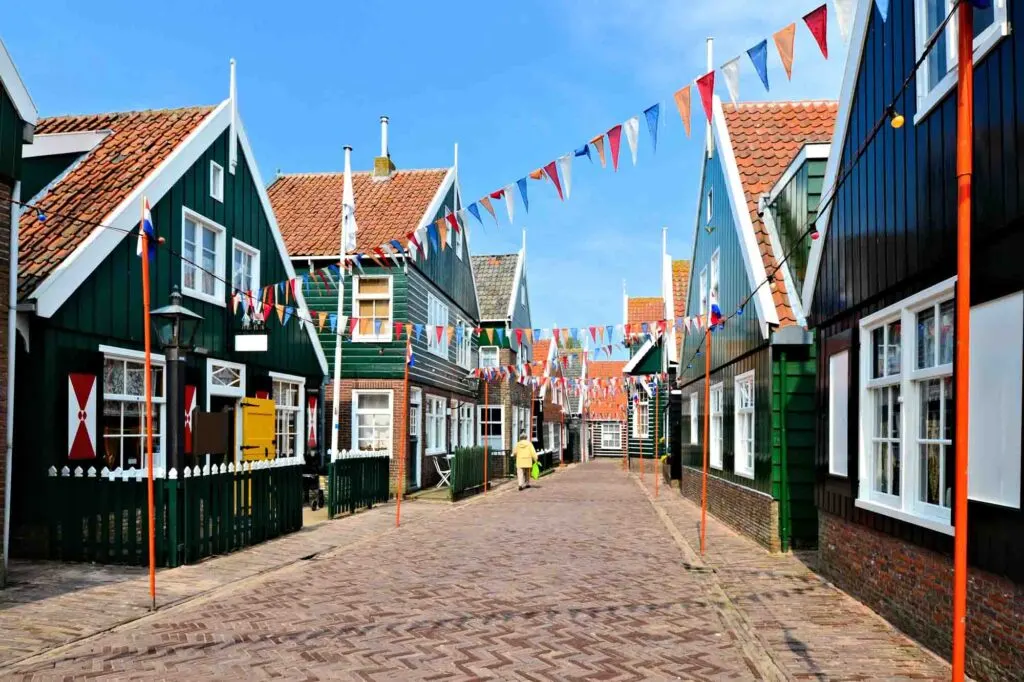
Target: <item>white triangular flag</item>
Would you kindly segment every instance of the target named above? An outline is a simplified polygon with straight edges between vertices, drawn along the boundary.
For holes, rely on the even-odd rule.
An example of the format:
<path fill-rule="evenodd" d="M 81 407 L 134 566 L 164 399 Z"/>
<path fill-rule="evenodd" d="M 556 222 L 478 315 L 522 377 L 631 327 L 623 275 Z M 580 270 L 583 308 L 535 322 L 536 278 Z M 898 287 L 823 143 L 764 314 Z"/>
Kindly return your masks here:
<path fill-rule="evenodd" d="M 637 162 L 638 134 L 639 134 L 639 117 L 635 116 L 624 122 L 623 127 L 629 147 L 631 152 L 633 165 L 635 166 Z"/>
<path fill-rule="evenodd" d="M 343 229 L 345 236 L 344 248 L 346 253 L 354 252 L 356 248 L 357 223 L 356 223 L 354 194 L 351 170 L 350 157 L 346 151 L 343 181 L 342 216 Z"/>
<path fill-rule="evenodd" d="M 517 189 L 515 184 L 510 184 L 505 186 L 503 191 L 510 224 L 514 223 L 514 195 Z"/>
<path fill-rule="evenodd" d="M 740 58 L 736 57 L 722 65 L 720 69 L 725 79 L 732 103 L 736 106 L 739 95 L 739 66 Z"/>
<path fill-rule="evenodd" d="M 559 157 L 558 162 L 564 188 L 565 198 L 568 199 L 570 195 L 571 187 L 571 170 L 573 155 L 571 152 Z"/>
<path fill-rule="evenodd" d="M 881 15 L 883 22 L 886 22 L 888 13 L 889 5 L 889 0 L 875 0 L 876 5 Z"/>
<path fill-rule="evenodd" d="M 853 23 L 856 0 L 834 0 L 836 19 L 841 36 L 844 42 L 848 43 Z"/>

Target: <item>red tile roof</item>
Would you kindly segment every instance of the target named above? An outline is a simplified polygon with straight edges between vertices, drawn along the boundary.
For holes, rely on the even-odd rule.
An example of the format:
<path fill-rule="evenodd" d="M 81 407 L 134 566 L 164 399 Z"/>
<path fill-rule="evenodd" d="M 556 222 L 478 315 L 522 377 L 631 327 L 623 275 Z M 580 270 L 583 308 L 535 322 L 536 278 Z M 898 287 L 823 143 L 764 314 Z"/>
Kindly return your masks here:
<path fill-rule="evenodd" d="M 626 421 L 626 415 L 627 395 L 620 388 L 613 394 L 609 388 L 608 395 L 604 395 L 605 387 L 592 390 L 588 411 L 591 420 L 598 421 Z M 601 379 L 622 378 L 625 361 L 593 361 L 588 364 L 588 377 Z"/>
<path fill-rule="evenodd" d="M 535 363 L 543 363 L 547 361 L 550 350 L 551 339 L 535 340 L 532 350 L 532 361 Z"/>
<path fill-rule="evenodd" d="M 737 106 L 723 105 L 724 115 L 758 243 L 767 273 L 775 269 L 777 263 L 766 228 L 757 213 L 759 197 L 772 188 L 804 145 L 831 141 L 838 105 L 835 101 L 742 103 Z M 795 324 L 796 320 L 789 303 L 789 294 L 782 279 L 778 278 L 771 286 L 772 296 L 776 306 L 781 326 Z"/>
<path fill-rule="evenodd" d="M 355 197 L 357 230 L 356 251 L 370 251 L 393 239 L 398 239 L 405 247 L 407 234 L 416 229 L 442 184 L 449 169 L 398 170 L 387 180 L 375 180 L 370 172 L 353 172 L 353 189 Z M 279 176 L 267 190 L 289 254 L 296 256 L 337 256 L 339 251 L 343 173 L 311 173 Z"/>
<path fill-rule="evenodd" d="M 664 300 L 660 297 L 634 297 L 627 300 L 627 324 L 639 324 L 647 322 L 658 321 L 664 319 Z"/>
<path fill-rule="evenodd" d="M 111 131 L 95 148 L 86 154 L 36 202 L 46 217 L 45 222 L 39 221 L 37 212 L 26 212 L 20 219 L 19 272 L 19 296 L 27 296 L 92 233 L 91 223 L 104 223 L 110 214 L 211 113 L 213 107 L 192 107 L 179 109 L 40 118 L 35 131 L 36 135 L 98 131 Z"/>
<path fill-rule="evenodd" d="M 672 282 L 674 310 L 673 315 L 677 320 L 686 316 L 686 310 L 687 302 L 686 298 L 691 269 L 691 261 L 683 260 L 674 260 L 672 264 Z M 677 359 L 680 355 L 684 337 L 683 333 L 676 333 Z"/>

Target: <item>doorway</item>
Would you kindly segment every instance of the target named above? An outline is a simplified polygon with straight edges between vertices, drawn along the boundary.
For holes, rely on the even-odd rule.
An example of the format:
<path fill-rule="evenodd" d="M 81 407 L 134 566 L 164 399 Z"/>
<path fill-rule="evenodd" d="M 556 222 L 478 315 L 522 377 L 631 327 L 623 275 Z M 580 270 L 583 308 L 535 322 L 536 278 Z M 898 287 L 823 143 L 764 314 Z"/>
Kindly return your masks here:
<path fill-rule="evenodd" d="M 409 419 L 408 432 L 409 436 L 407 454 L 407 483 L 409 487 L 419 489 L 422 484 L 422 459 L 421 455 L 422 449 L 422 390 L 414 387 L 410 392 Z"/>

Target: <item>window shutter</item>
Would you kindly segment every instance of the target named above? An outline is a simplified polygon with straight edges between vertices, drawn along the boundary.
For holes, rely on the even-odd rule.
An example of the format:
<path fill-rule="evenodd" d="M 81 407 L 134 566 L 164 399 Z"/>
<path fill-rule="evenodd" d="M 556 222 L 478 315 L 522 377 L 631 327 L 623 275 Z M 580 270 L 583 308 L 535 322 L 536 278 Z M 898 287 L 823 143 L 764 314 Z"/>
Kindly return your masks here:
<path fill-rule="evenodd" d="M 68 459 L 76 461 L 94 459 L 96 455 L 96 416 L 98 400 L 97 379 L 96 374 L 78 373 L 69 373 L 68 378 Z"/>

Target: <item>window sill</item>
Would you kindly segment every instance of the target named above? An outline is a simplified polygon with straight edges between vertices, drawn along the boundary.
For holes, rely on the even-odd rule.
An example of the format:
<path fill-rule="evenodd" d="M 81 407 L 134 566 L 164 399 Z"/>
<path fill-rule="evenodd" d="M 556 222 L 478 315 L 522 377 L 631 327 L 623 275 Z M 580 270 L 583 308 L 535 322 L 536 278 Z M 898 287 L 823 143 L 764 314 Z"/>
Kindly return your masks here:
<path fill-rule="evenodd" d="M 856 507 L 887 516 L 951 536 L 954 534 L 954 527 L 944 522 L 914 514 L 869 500 L 858 499 L 854 502 Z"/>
<path fill-rule="evenodd" d="M 737 470 L 733 472 L 736 476 L 747 479 L 752 481 L 756 479 L 753 472 L 750 472 Z"/>
<path fill-rule="evenodd" d="M 226 307 L 226 302 L 223 298 L 223 296 L 211 295 L 195 290 L 183 287 L 181 289 L 181 294 L 188 297 L 222 307 Z"/>
<path fill-rule="evenodd" d="M 918 109 L 913 121 L 915 126 L 930 114 L 932 110 L 939 106 L 954 88 L 958 80 L 957 69 L 953 68 L 928 94 L 918 97 Z M 976 41 L 974 52 L 974 60 L 975 66 L 1010 33 L 1009 21 L 1004 21 L 988 28 Z"/>

